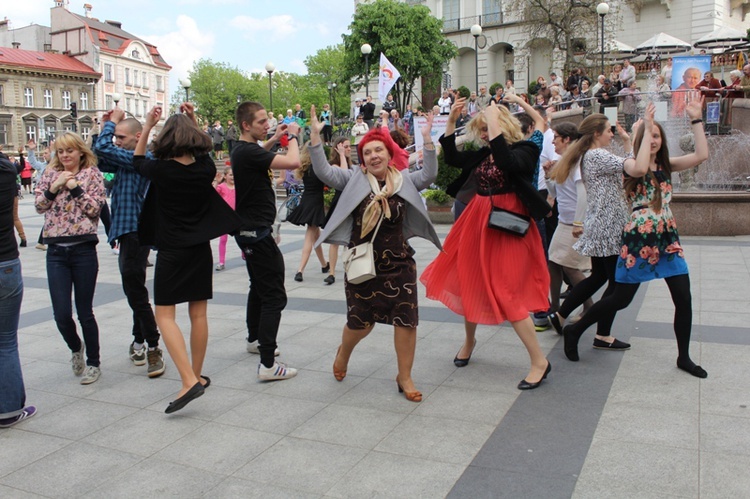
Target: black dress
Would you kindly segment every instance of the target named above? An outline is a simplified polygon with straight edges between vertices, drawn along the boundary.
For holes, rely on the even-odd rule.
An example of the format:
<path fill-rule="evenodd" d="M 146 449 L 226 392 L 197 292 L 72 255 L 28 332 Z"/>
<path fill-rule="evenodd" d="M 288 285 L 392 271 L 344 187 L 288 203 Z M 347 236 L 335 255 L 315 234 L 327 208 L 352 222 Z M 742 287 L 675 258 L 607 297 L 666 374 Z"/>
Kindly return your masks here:
<path fill-rule="evenodd" d="M 413 257 L 414 251 L 405 239 L 402 227 L 407 205 L 401 197 L 395 195 L 388 199 L 392 219 L 384 218 L 374 241 L 374 255 L 376 271 L 376 277 L 360 284 L 355 284 L 345 281 L 345 290 L 347 305 L 347 326 L 355 330 L 367 328 L 376 323 L 391 324 L 395 326 L 416 327 L 418 322 L 417 269 Z M 372 194 L 363 200 L 353 213 L 354 221 L 349 248 L 370 240 L 372 232 L 364 237 L 360 237 L 363 213 L 373 197 Z"/>
<path fill-rule="evenodd" d="M 321 227 L 325 225 L 326 218 L 323 197 L 325 185 L 315 175 L 311 167 L 305 173 L 303 177 L 304 190 L 299 205 L 288 218 L 287 221 L 298 226 L 308 225 L 316 227 Z"/>
<path fill-rule="evenodd" d="M 211 183 L 217 172 L 213 162 L 208 155 L 197 157 L 194 163 L 185 165 L 173 160 L 154 160 L 135 155 L 133 166 L 137 172 L 152 181 L 139 220 L 139 239 L 142 245 L 155 245 L 158 249 L 154 275 L 154 303 L 161 306 L 187 302 L 206 300 L 212 298 L 213 259 L 209 240 L 234 231 L 240 226 L 240 219 L 215 190 Z"/>

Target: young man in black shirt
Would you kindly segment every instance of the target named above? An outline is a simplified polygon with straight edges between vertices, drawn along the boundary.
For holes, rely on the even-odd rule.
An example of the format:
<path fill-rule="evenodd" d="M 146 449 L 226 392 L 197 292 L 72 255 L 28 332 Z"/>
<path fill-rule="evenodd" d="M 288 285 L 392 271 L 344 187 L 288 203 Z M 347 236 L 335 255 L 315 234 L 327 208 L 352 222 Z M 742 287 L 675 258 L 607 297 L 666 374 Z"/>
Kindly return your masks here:
<path fill-rule="evenodd" d="M 282 310 L 286 307 L 287 300 L 284 284 L 284 260 L 271 232 L 276 216 L 276 208 L 272 169 L 294 169 L 300 166 L 298 135 L 300 128 L 298 124 L 279 125 L 274 135 L 261 146 L 259 142 L 266 139 L 269 126 L 267 112 L 260 103 L 247 101 L 239 105 L 236 112 L 236 121 L 240 129 L 240 138 L 234 145 L 231 156 L 236 189 L 236 211 L 242 220 L 242 227 L 235 239 L 246 258 L 246 264 L 250 280 L 246 317 L 248 332 L 247 352 L 261 354 L 257 378 L 267 381 L 287 379 L 296 376 L 297 370 L 275 361 L 274 356 L 278 354 L 276 341 Z M 273 154 L 270 150 L 284 133 L 289 139 L 286 155 Z"/>

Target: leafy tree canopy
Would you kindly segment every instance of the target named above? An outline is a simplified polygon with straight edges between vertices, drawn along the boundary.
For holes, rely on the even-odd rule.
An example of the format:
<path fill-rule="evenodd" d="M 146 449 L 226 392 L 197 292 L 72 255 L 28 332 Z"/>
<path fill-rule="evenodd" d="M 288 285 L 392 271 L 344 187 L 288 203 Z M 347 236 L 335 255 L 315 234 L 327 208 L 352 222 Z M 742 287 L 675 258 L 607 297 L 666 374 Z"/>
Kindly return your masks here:
<path fill-rule="evenodd" d="M 446 39 L 442 32 L 442 22 L 431 15 L 429 8 L 422 5 L 412 5 L 394 0 L 377 0 L 371 3 L 360 3 L 357 7 L 353 21 L 350 25 L 351 35 L 343 35 L 345 51 L 345 76 L 347 80 L 364 80 L 365 72 L 365 62 L 360 48 L 367 42 L 373 48 L 370 57 L 370 78 L 378 76 L 380 52 L 384 53 L 401 74 L 392 92 L 400 108 L 404 109 L 416 81 L 424 76 L 434 85 L 441 74 L 442 65 L 457 55 L 456 47 Z"/>

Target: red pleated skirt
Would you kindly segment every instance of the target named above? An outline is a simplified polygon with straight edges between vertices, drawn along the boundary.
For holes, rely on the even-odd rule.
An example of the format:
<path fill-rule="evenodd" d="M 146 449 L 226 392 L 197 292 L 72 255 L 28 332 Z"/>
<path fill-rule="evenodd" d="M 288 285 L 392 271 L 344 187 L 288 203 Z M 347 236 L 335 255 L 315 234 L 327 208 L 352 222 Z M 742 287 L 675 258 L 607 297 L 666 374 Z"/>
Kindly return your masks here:
<path fill-rule="evenodd" d="M 473 198 L 451 230 L 444 243 L 444 249 L 424 271 L 420 279 L 425 286 L 428 298 L 440 301 L 454 312 L 465 317 L 468 321 L 481 324 L 499 324 L 507 320 L 513 322 L 527 318 L 529 313 L 548 310 L 549 276 L 539 233 L 536 224 L 532 223 L 526 235 L 521 237 L 487 227 L 491 204 L 490 197 L 477 195 Z M 492 200 L 494 206 L 528 216 L 528 211 L 515 193 L 493 195 Z"/>

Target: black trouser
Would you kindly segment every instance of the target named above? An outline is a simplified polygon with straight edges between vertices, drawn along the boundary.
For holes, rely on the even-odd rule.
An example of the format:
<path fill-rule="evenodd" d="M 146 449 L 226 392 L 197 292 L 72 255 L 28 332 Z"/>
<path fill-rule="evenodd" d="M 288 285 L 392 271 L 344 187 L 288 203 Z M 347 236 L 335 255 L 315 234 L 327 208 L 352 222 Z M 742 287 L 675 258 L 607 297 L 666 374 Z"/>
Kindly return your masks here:
<path fill-rule="evenodd" d="M 228 153 L 231 154 L 232 151 L 235 143 L 236 141 L 232 139 L 228 139 L 227 142 L 228 149 Z"/>
<path fill-rule="evenodd" d="M 153 348 L 158 346 L 160 336 L 158 332 L 156 323 L 149 299 L 148 291 L 145 284 L 146 278 L 146 267 L 150 248 L 139 244 L 137 232 L 120 235 L 118 239 L 120 246 L 119 258 L 118 262 L 121 275 L 123 290 L 127 298 L 129 305 L 133 312 L 133 325 L 132 334 L 136 343 L 147 342 L 149 347 Z"/>
<path fill-rule="evenodd" d="M 330 143 L 332 137 L 332 133 L 333 129 L 331 125 L 324 125 L 322 132 L 324 142 L 326 143 Z"/>
<path fill-rule="evenodd" d="M 100 212 L 100 219 L 105 229 L 105 233 L 108 237 L 111 227 L 111 215 L 109 207 L 106 201 L 102 205 Z M 114 240 L 109 243 L 110 247 L 114 248 L 116 244 Z"/>
<path fill-rule="evenodd" d="M 616 286 L 615 279 L 615 272 L 618 255 L 603 257 L 591 257 L 591 274 L 585 279 L 574 286 L 568 297 L 559 308 L 558 312 L 563 318 L 567 318 L 577 307 L 581 305 L 607 282 L 610 283 L 602 295 L 602 300 L 612 294 Z M 597 334 L 601 336 L 609 336 L 616 312 L 616 310 L 611 310 L 610 313 L 602 314 L 598 319 Z M 590 310 L 583 315 L 588 318 Z"/>
<path fill-rule="evenodd" d="M 287 303 L 287 297 L 284 285 L 284 277 L 285 269 L 283 256 L 269 231 L 267 236 L 256 239 L 237 236 L 236 241 L 244 255 L 250 281 L 246 313 L 246 322 L 248 330 L 248 341 L 258 341 L 261 363 L 266 367 L 272 367 L 274 363 L 274 353 L 277 347 L 276 341 L 282 312 Z"/>

